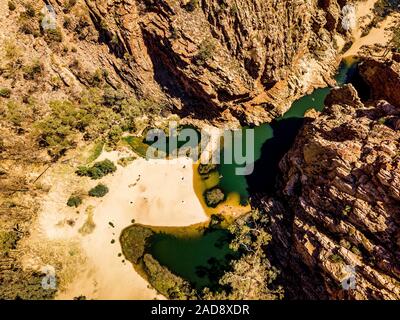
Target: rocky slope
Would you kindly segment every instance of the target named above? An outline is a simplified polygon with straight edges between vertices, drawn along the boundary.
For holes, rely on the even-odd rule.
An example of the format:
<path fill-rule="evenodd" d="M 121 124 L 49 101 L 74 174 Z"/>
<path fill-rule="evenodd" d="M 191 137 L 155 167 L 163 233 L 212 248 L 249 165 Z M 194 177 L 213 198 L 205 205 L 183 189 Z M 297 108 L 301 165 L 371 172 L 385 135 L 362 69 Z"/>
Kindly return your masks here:
<path fill-rule="evenodd" d="M 293 100 L 313 88 L 328 83 L 337 63 L 334 36 L 340 28 L 340 9 L 349 1 L 343 0 L 298 1 L 284 0 L 226 0 L 222 1 L 200 0 L 181 1 L 123 0 L 114 1 L 98 0 L 51 0 L 29 1 L 12 0 L 0 2 L 0 165 L 0 270 L 1 297 L 12 298 L 50 297 L 53 293 L 40 292 L 40 284 L 36 281 L 41 275 L 22 268 L 19 260 L 23 254 L 19 247 L 20 240 L 26 236 L 39 208 L 38 197 L 48 192 L 48 187 L 36 181 L 60 156 L 66 162 L 77 147 L 88 145 L 98 138 L 108 141 L 122 136 L 122 128 L 132 132 L 141 128 L 135 121 L 176 113 L 192 122 L 199 119 L 217 125 L 237 126 L 241 123 L 258 123 L 268 121 L 285 111 Z M 56 14 L 54 29 L 44 29 L 43 22 L 50 13 L 43 5 L 52 5 Z M 35 281 L 34 291 L 27 285 Z M 144 121 L 147 126 L 153 123 Z"/>
<path fill-rule="evenodd" d="M 322 113 L 310 112 L 306 123 L 290 152 L 282 160 L 280 166 L 283 173 L 282 192 L 288 204 L 286 209 L 276 200 L 265 198 L 262 202 L 272 216 L 273 222 L 271 230 L 275 247 L 273 251 L 275 262 L 281 265 L 285 280 L 290 283 L 287 287 L 288 297 L 303 295 L 307 298 L 392 299 L 400 299 L 400 234 L 399 230 L 400 216 L 400 100 L 398 94 L 400 87 L 400 64 L 391 60 L 381 61 L 368 59 L 360 65 L 361 75 L 371 88 L 371 100 L 361 101 L 355 88 L 350 84 L 333 90 L 325 101 L 326 107 Z M 342 284 L 344 280 L 344 287 L 351 290 L 344 290 Z M 281 214 L 285 211 L 292 214 Z"/>
<path fill-rule="evenodd" d="M 314 87 L 329 81 L 336 64 L 333 38 L 340 20 L 340 7 L 337 1 L 284 1 L 270 0 L 266 1 L 250 0 L 245 1 L 227 0 L 222 1 L 196 0 L 183 1 L 169 0 L 160 2 L 147 0 L 118 2 L 94 1 L 86 0 L 92 19 L 110 48 L 124 62 L 115 65 L 121 76 L 129 83 L 142 91 L 155 82 L 173 105 L 184 115 L 211 120 L 215 123 L 225 121 L 248 123 L 258 123 L 268 121 L 288 108 L 292 100 Z M 340 1 L 342 7 L 347 1 Z"/>

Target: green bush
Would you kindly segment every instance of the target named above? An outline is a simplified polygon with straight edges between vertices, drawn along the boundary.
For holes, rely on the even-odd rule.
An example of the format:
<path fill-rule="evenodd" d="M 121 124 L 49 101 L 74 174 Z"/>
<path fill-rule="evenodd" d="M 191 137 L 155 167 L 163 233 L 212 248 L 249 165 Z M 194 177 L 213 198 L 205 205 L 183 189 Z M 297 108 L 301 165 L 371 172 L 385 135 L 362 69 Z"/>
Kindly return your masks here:
<path fill-rule="evenodd" d="M 66 4 L 65 3 L 64 13 L 69 13 L 74 6 L 76 5 L 77 1 L 78 0 L 68 0 Z"/>
<path fill-rule="evenodd" d="M 202 65 L 206 63 L 213 55 L 215 50 L 215 44 L 211 41 L 208 39 L 201 41 L 198 51 L 197 55 L 194 58 L 194 62 L 198 65 Z"/>
<path fill-rule="evenodd" d="M 2 231 L 0 229 L 0 246 L 1 252 L 7 253 L 7 252 L 11 250 L 16 249 L 18 241 L 20 240 L 20 235 L 18 232 L 14 231 L 8 231 L 10 232 Z"/>
<path fill-rule="evenodd" d="M 0 97 L 6 98 L 10 98 L 11 94 L 11 90 L 7 88 L 0 88 Z"/>
<path fill-rule="evenodd" d="M 200 164 L 198 167 L 198 173 L 201 175 L 206 175 L 213 171 L 217 170 L 217 165 L 215 164 Z"/>
<path fill-rule="evenodd" d="M 187 11 L 192 12 L 199 6 L 199 1 L 197 0 L 189 0 L 189 1 L 184 7 Z"/>
<path fill-rule="evenodd" d="M 27 17 L 31 18 L 35 17 L 36 13 L 36 11 L 32 5 L 33 4 L 27 3 L 25 3 L 24 6 L 25 7 L 25 11 L 23 13 L 24 16 Z"/>
<path fill-rule="evenodd" d="M 334 263 L 338 263 L 343 262 L 343 258 L 339 255 L 337 254 L 333 254 L 329 256 L 329 260 Z"/>
<path fill-rule="evenodd" d="M 121 234 L 120 239 L 122 251 L 126 259 L 134 264 L 137 264 L 140 258 L 144 255 L 148 240 L 154 233 L 151 229 L 140 225 L 133 225 L 123 230 Z"/>
<path fill-rule="evenodd" d="M 89 168 L 84 166 L 80 166 L 76 172 L 77 176 L 87 176 L 93 179 L 99 179 L 103 177 L 108 174 L 115 172 L 117 169 L 113 162 L 107 159 L 104 160 L 96 163 L 91 167 Z"/>
<path fill-rule="evenodd" d="M 62 42 L 63 38 L 61 30 L 58 28 L 54 29 L 47 29 L 45 33 L 45 37 L 47 41 L 52 42 Z"/>
<path fill-rule="evenodd" d="M 218 187 L 217 187 L 204 191 L 204 196 L 207 206 L 214 208 L 218 206 L 218 204 L 224 201 L 225 199 L 225 195 L 222 189 Z"/>
<path fill-rule="evenodd" d="M 79 196 L 72 196 L 68 199 L 67 204 L 70 207 L 77 207 L 82 204 L 82 198 Z"/>
<path fill-rule="evenodd" d="M 108 187 L 106 185 L 102 184 L 98 184 L 98 185 L 91 189 L 88 194 L 92 197 L 102 197 L 106 195 L 109 191 Z"/>

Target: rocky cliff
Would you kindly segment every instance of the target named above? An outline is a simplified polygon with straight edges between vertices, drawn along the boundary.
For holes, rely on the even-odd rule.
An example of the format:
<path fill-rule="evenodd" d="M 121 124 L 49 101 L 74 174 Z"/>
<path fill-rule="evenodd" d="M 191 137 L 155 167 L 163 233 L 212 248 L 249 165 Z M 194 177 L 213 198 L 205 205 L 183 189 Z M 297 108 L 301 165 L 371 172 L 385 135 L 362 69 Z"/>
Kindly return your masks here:
<path fill-rule="evenodd" d="M 273 223 L 271 230 L 276 247 L 272 249 L 275 261 L 282 266 L 284 277 L 288 284 L 288 296 L 305 294 L 305 297 L 331 299 L 337 298 L 362 299 L 400 299 L 400 234 L 399 230 L 400 216 L 400 160 L 399 156 L 400 130 L 400 101 L 398 95 L 400 87 L 400 64 L 393 61 L 380 61 L 368 59 L 359 65 L 361 76 L 371 89 L 369 100 L 361 100 L 355 88 L 350 84 L 333 90 L 325 101 L 326 107 L 322 113 L 310 112 L 307 121 L 290 152 L 284 157 L 280 164 L 283 175 L 281 188 L 287 207 L 272 199 L 263 199 L 264 206 L 272 215 Z"/>

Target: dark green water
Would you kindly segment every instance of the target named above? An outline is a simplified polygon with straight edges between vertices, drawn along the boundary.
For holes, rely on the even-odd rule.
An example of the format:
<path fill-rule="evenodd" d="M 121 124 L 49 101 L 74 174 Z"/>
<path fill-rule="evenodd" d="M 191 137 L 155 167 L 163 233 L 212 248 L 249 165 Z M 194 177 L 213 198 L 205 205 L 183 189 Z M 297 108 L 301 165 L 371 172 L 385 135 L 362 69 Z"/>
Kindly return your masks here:
<path fill-rule="evenodd" d="M 278 165 L 283 155 L 288 151 L 303 123 L 304 114 L 308 109 L 313 108 L 320 111 L 324 106 L 324 101 L 331 88 L 316 89 L 313 93 L 294 102 L 291 108 L 286 114 L 270 123 L 255 127 L 254 172 L 248 176 L 241 176 L 234 173 L 239 164 L 224 164 L 223 153 L 221 155 L 221 164 L 218 169 L 221 177 L 219 186 L 227 193 L 234 192 L 239 193 L 243 202 L 246 202 L 251 192 L 268 192 L 274 190 L 276 177 L 279 170 Z M 177 237 L 171 234 L 159 233 L 153 236 L 149 251 L 161 264 L 167 267 L 174 273 L 189 281 L 197 288 L 217 286 L 219 278 L 228 267 L 233 255 L 229 248 L 229 233 L 225 230 L 209 230 L 196 237 Z M 338 72 L 336 79 L 339 85 L 349 82 L 349 78 L 355 71 L 355 66 L 343 63 Z M 233 138 L 230 144 L 226 148 L 231 151 L 236 143 Z M 246 126 L 243 131 L 251 129 Z"/>
<path fill-rule="evenodd" d="M 178 237 L 170 234 L 162 233 L 157 233 L 152 237 L 149 251 L 160 263 L 168 268 L 177 275 L 191 282 L 196 288 L 200 289 L 207 286 L 210 287 L 217 283 L 219 278 L 227 267 L 234 254 L 229 248 L 230 233 L 225 230 L 218 229 L 206 231 L 203 235 L 188 237 Z"/>

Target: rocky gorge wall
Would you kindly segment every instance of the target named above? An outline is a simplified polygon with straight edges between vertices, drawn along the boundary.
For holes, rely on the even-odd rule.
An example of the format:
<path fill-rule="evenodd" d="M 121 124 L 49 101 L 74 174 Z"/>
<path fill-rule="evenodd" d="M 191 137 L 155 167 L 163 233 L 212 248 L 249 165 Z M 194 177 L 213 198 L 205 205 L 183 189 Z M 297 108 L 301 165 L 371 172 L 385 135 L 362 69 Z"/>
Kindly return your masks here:
<path fill-rule="evenodd" d="M 280 188 L 283 198 L 279 201 L 272 198 L 264 198 L 261 202 L 264 209 L 271 214 L 272 222 L 270 229 L 274 243 L 270 249 L 273 261 L 281 267 L 288 298 L 301 297 L 315 299 L 400 299 L 400 293 L 400 234 L 399 230 L 400 216 L 400 160 L 399 156 L 400 130 L 400 101 L 398 97 L 400 86 L 400 64 L 392 60 L 380 61 L 366 58 L 359 68 L 362 77 L 371 89 L 371 99 L 361 101 L 357 91 L 351 84 L 333 89 L 325 101 L 326 107 L 322 113 L 308 112 L 305 125 L 292 148 L 281 161 L 282 178 Z M 351 290 L 343 290 L 342 282 L 349 280 L 343 285 Z"/>
<path fill-rule="evenodd" d="M 153 94 L 173 105 L 178 114 L 211 121 L 215 124 L 229 122 L 246 124 L 268 122 L 289 108 L 291 102 L 316 86 L 322 86 L 329 82 L 337 64 L 335 47 L 333 39 L 340 22 L 340 9 L 347 1 L 307 1 L 271 0 L 265 1 L 251 0 L 241 1 L 231 0 L 217 1 L 201 0 L 179 1 L 175 0 L 159 1 L 146 0 L 113 2 L 86 0 L 92 19 L 101 37 L 118 59 L 113 65 L 122 79 L 140 94 Z"/>

